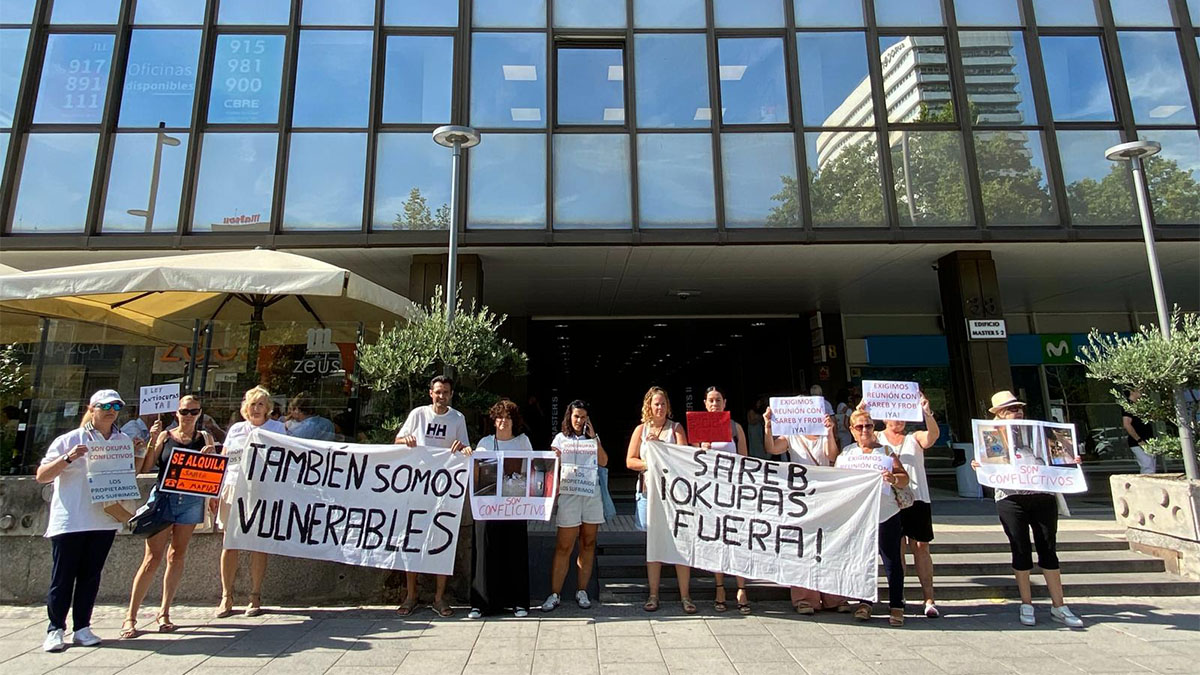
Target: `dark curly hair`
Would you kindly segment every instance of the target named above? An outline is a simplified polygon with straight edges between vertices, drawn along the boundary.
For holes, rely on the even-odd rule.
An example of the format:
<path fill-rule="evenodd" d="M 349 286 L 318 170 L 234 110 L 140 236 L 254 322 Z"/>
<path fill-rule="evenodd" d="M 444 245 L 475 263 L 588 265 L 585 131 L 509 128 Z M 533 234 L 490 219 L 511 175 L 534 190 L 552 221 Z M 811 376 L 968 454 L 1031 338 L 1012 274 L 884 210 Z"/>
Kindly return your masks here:
<path fill-rule="evenodd" d="M 512 430 L 514 435 L 521 434 L 524 427 L 524 423 L 518 405 L 511 400 L 506 398 L 502 398 L 490 407 L 488 411 L 488 416 L 489 420 L 493 420 L 499 417 L 506 417 L 512 420 Z"/>

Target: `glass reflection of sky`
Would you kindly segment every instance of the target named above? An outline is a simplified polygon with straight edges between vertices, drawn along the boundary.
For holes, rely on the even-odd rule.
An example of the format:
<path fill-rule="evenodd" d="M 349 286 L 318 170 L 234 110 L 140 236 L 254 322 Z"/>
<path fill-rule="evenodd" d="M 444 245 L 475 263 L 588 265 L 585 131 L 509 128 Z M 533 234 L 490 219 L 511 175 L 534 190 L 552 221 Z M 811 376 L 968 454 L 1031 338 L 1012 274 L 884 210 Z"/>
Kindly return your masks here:
<path fill-rule="evenodd" d="M 409 26 L 456 26 L 458 21 L 458 2 L 443 0 L 385 0 L 384 19 L 385 25 Z"/>
<path fill-rule="evenodd" d="M 1060 121 L 1110 121 L 1114 119 L 1113 107 L 1099 38 L 1095 36 L 1044 36 L 1040 38 L 1048 90 L 1054 119 Z"/>
<path fill-rule="evenodd" d="M 383 105 L 383 123 L 447 123 L 450 118 L 454 38 L 449 36 L 394 36 L 387 37 L 385 61 Z"/>
<path fill-rule="evenodd" d="M 106 98 L 112 55 L 113 35 L 66 34 L 53 34 L 48 36 L 46 56 L 43 64 L 33 123 L 99 123 Z"/>
<path fill-rule="evenodd" d="M 542 27 L 546 25 L 546 0 L 473 0 L 473 26 L 525 28 L 523 27 Z"/>
<path fill-rule="evenodd" d="M 39 233 L 82 232 L 88 206 L 98 139 L 97 134 L 31 134 L 25 137 L 25 152 L 12 220 L 12 233 Z"/>
<path fill-rule="evenodd" d="M 0 5 L 0 23 L 21 24 L 31 24 L 35 4 L 35 0 L 4 0 Z"/>
<path fill-rule="evenodd" d="M 684 28 L 693 27 L 703 27 L 706 21 L 704 0 L 634 0 L 634 27 L 643 28 L 680 27 Z"/>
<path fill-rule="evenodd" d="M 1036 21 L 1040 27 L 1049 26 L 1095 26 L 1099 23 L 1094 0 L 1034 0 Z"/>
<path fill-rule="evenodd" d="M 1168 0 L 1109 0 L 1116 26 L 1170 26 L 1174 25 Z M 1194 6 L 1197 0 L 1190 0 Z"/>
<path fill-rule="evenodd" d="M 1158 157 L 1176 162 L 1181 170 L 1191 172 L 1191 179 L 1200 182 L 1200 133 L 1195 130 L 1139 130 L 1138 135 L 1140 139 L 1160 142 L 1162 149 Z M 1193 224 L 1200 223 L 1200 212 L 1193 212 L 1188 223 Z"/>
<path fill-rule="evenodd" d="M 373 25 L 375 13 L 375 0 L 305 0 L 302 4 L 301 23 L 305 25 Z"/>
<path fill-rule="evenodd" d="M 542 134 L 487 134 L 485 142 L 470 150 L 468 178 L 468 227 L 475 229 L 503 228 L 508 229 L 543 229 L 546 225 L 546 137 Z"/>
<path fill-rule="evenodd" d="M 123 88 L 119 124 L 124 127 L 156 127 L 161 120 L 169 127 L 185 127 L 190 125 L 196 82 L 201 34 L 200 30 L 138 30 L 133 31 Z"/>
<path fill-rule="evenodd" d="M 863 12 L 861 3 L 842 0 L 802 0 L 794 2 L 796 26 L 805 27 L 818 27 L 863 26 Z"/>
<path fill-rule="evenodd" d="M 714 0 L 714 19 L 716 27 L 775 27 L 782 26 L 784 22 L 783 0 Z"/>
<path fill-rule="evenodd" d="M 712 164 L 712 139 L 710 134 L 640 134 L 637 140 L 639 199 L 639 219 L 641 228 L 715 228 L 715 206 Z"/>
<path fill-rule="evenodd" d="M 1022 25 L 1018 8 L 1018 0 L 955 0 L 955 15 L 958 25 L 1018 26 Z"/>
<path fill-rule="evenodd" d="M 761 124 L 786 123 L 790 118 L 788 107 L 787 88 L 783 52 L 783 40 L 776 38 L 729 38 L 718 40 L 720 71 L 722 119 L 725 124 Z"/>
<path fill-rule="evenodd" d="M 1060 130 L 1056 134 L 1064 180 L 1067 190 L 1068 201 L 1072 203 L 1077 195 L 1070 189 L 1073 184 L 1085 179 L 1090 179 L 1100 182 L 1114 169 L 1114 163 L 1106 159 L 1105 154 L 1106 149 L 1122 142 L 1120 133 L 1114 130 Z M 1131 223 L 1136 222 L 1136 215 L 1133 209 L 1132 181 L 1128 196 L 1128 216 L 1126 222 Z M 1080 205 L 1072 204 L 1072 211 L 1081 211 Z M 1116 166 L 1123 167 L 1128 174 L 1128 163 L 1122 163 Z"/>
<path fill-rule="evenodd" d="M 874 0 L 877 22 L 881 26 L 942 26 L 943 22 L 940 0 Z"/>
<path fill-rule="evenodd" d="M 0 132 L 0 171 L 5 171 L 7 166 L 7 154 L 8 148 L 11 138 L 11 133 L 6 131 L 4 132 Z M 4 173 L 0 173 L 0 175 L 7 175 Z"/>
<path fill-rule="evenodd" d="M 704 35 L 669 35 L 639 34 L 634 37 L 635 53 L 637 112 L 638 126 L 644 128 L 695 127 L 709 127 L 711 123 L 707 68 L 707 55 Z"/>
<path fill-rule="evenodd" d="M 120 5 L 120 0 L 53 0 L 51 16 L 51 23 L 60 24 L 113 24 L 118 20 Z"/>
<path fill-rule="evenodd" d="M 629 229 L 631 225 L 631 198 L 629 150 L 629 136 L 621 134 L 560 134 L 553 137 L 554 167 L 554 229 L 591 228 L 614 228 Z"/>
<path fill-rule="evenodd" d="M 0 33 L 0 128 L 11 128 L 13 121 L 13 116 L 26 54 L 29 29 L 2 29 Z"/>
<path fill-rule="evenodd" d="M 362 133 L 293 133 L 289 150 L 283 224 L 284 230 L 331 230 L 336 229 L 361 230 L 366 150 L 366 135 Z"/>
<path fill-rule="evenodd" d="M 368 119 L 373 32 L 365 30 L 305 30 L 300 33 L 299 53 L 292 124 L 297 127 L 366 127 Z"/>
<path fill-rule="evenodd" d="M 873 124 L 873 111 L 861 120 L 849 119 L 848 110 L 860 108 L 859 102 L 846 102 L 850 95 L 868 78 L 868 70 L 865 37 L 861 32 L 802 33 L 797 33 L 797 42 L 803 118 L 806 125 L 812 126 L 823 125 L 844 102 L 850 107 L 834 120 L 839 124 Z M 862 105 L 869 109 L 871 105 L 870 89 L 864 87 Z"/>
<path fill-rule="evenodd" d="M 402 213 L 413 188 L 418 188 L 432 216 L 440 207 L 449 205 L 450 191 L 451 152 L 432 142 L 427 132 L 414 133 L 382 133 L 378 135 L 374 201 L 373 229 L 393 229 L 398 214 Z"/>
<path fill-rule="evenodd" d="M 869 156 L 875 161 L 866 168 L 870 173 L 870 182 L 877 187 L 870 195 L 865 197 L 850 190 L 851 186 L 842 189 L 838 185 L 839 203 L 852 199 L 870 199 L 873 218 L 857 219 L 851 222 L 841 218 L 835 218 L 835 213 L 816 209 L 815 203 L 812 207 L 813 226 L 840 226 L 875 227 L 884 225 L 882 186 L 879 176 L 879 160 L 876 135 L 873 131 L 857 132 L 852 144 L 855 148 L 866 144 L 869 148 Z M 807 132 L 805 136 L 807 179 L 810 188 L 820 174 L 820 156 L 818 150 L 818 143 L 827 132 Z"/>
<path fill-rule="evenodd" d="M 271 203 L 273 192 L 278 134 L 273 133 L 207 133 L 203 139 L 200 167 L 197 182 L 192 230 L 197 232 L 264 231 L 269 229 L 272 215 Z"/>
<path fill-rule="evenodd" d="M 285 38 L 281 35 L 247 35 L 225 34 L 217 38 L 208 113 L 209 123 L 275 123 L 278 118 L 279 100 Z"/>
<path fill-rule="evenodd" d="M 103 232 L 145 232 L 146 217 L 130 215 L 127 211 L 131 209 L 146 210 L 149 205 L 149 198 L 157 133 L 122 133 L 116 135 L 101 227 Z M 167 135 L 180 141 L 178 146 L 163 145 L 156 203 L 152 227 L 154 232 L 176 232 L 189 135 L 181 132 L 173 132 Z"/>
<path fill-rule="evenodd" d="M 782 177 L 796 178 L 794 136 L 790 133 L 729 134 L 721 136 L 721 149 L 726 227 L 764 227 L 771 210 L 783 203 L 771 198 L 785 189 Z M 798 193 L 792 199 L 799 200 Z"/>
<path fill-rule="evenodd" d="M 193 0 L 138 0 L 135 6 L 134 24 L 179 24 L 198 25 L 204 23 L 205 7 L 206 2 Z"/>
<path fill-rule="evenodd" d="M 472 51 L 470 124 L 477 127 L 544 127 L 546 123 L 545 101 L 546 97 L 545 35 L 532 33 L 499 34 L 477 33 L 473 36 Z"/>
<path fill-rule="evenodd" d="M 554 22 L 556 27 L 578 28 L 582 27 L 601 28 L 624 28 L 626 24 L 626 0 L 554 0 Z"/>
<path fill-rule="evenodd" d="M 621 125 L 625 122 L 624 105 L 624 80 L 623 51 L 619 49 L 586 49 L 560 48 L 557 55 L 557 95 L 558 99 L 557 118 L 558 124 L 598 124 Z"/>
<path fill-rule="evenodd" d="M 1142 124 L 1193 124 L 1194 118 L 1176 35 L 1172 32 L 1130 31 L 1121 31 L 1117 34 L 1135 121 Z"/>
<path fill-rule="evenodd" d="M 218 19 L 218 23 L 222 24 L 249 25 L 262 24 L 271 25 L 288 24 L 290 19 L 291 0 L 220 0 Z"/>

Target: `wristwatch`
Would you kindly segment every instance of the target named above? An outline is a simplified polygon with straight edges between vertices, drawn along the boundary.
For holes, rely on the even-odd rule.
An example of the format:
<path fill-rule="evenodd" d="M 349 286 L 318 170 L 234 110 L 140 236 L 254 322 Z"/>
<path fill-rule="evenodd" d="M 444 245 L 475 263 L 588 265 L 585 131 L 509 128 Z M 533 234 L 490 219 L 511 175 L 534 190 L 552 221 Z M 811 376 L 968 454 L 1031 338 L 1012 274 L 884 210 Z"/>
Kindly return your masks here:
<path fill-rule="evenodd" d="M 66 464 L 70 464 L 73 460 L 70 458 L 69 453 L 63 455 L 64 460 Z"/>

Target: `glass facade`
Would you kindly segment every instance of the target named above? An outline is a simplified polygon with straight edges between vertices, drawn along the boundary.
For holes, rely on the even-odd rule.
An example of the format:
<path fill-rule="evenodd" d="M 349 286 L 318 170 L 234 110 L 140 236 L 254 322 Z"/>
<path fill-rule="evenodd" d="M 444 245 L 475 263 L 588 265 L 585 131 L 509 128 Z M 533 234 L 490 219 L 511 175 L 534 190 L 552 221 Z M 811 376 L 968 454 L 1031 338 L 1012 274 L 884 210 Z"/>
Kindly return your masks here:
<path fill-rule="evenodd" d="M 1148 166 L 1153 214 L 1159 226 L 1196 225 L 1200 175 L 1195 157 L 1200 123 L 1197 3 L 1180 0 L 875 0 L 869 3 L 805 0 L 476 0 L 464 3 L 407 0 L 194 0 L 61 0 L 0 3 L 1 235 L 181 235 L 388 231 L 403 245 L 406 231 L 449 227 L 449 160 L 428 134 L 442 123 L 471 124 L 485 139 L 463 161 L 461 202 L 467 230 L 688 230 L 858 230 L 914 229 L 935 242 L 949 229 L 982 231 L 987 228 L 1099 228 L 1137 223 L 1128 169 L 1103 159 L 1107 145 L 1142 137 L 1164 143 L 1163 155 Z"/>

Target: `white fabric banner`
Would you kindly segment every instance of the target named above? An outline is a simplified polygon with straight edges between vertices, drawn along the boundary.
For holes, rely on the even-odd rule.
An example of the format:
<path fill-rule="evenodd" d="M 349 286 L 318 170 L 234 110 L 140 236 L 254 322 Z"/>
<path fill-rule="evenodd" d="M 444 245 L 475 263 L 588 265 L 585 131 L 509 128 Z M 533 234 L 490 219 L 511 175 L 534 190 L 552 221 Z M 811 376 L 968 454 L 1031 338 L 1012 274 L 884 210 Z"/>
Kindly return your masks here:
<path fill-rule="evenodd" d="M 977 475 L 980 484 L 995 488 L 1071 494 L 1085 492 L 1087 488 L 1085 477 L 1078 463 L 1078 446 L 1074 425 L 1028 420 L 971 420 L 976 460 L 979 464 Z"/>
<path fill-rule="evenodd" d="M 828 432 L 824 424 L 827 412 L 825 398 L 818 396 L 796 396 L 794 397 L 773 397 L 769 399 L 772 415 L 772 432 L 774 436 L 801 435 L 826 436 Z"/>
<path fill-rule="evenodd" d="M 390 445 L 364 445 L 306 440 L 256 429 L 250 433 L 237 483 L 233 487 L 232 507 L 224 541 L 225 548 L 247 550 L 363 566 L 447 575 L 452 574 L 457 540 L 468 480 L 468 458 L 447 449 Z"/>
<path fill-rule="evenodd" d="M 551 516 L 554 500 L 557 494 L 558 456 L 552 451 L 491 451 L 477 450 L 471 456 L 470 486 L 472 514 L 476 520 L 533 520 L 548 521 Z"/>
<path fill-rule="evenodd" d="M 917 382 L 862 380 L 862 406 L 875 420 L 897 420 L 915 422 L 922 422 L 924 418 L 920 403 L 921 396 L 919 386 Z"/>
<path fill-rule="evenodd" d="M 567 439 L 560 442 L 561 460 L 559 494 L 594 497 L 598 490 L 598 441 L 594 439 Z"/>
<path fill-rule="evenodd" d="M 875 601 L 877 594 L 877 538 L 881 475 L 874 473 L 784 463 L 646 440 L 641 447 L 647 465 L 648 503 L 647 559 L 806 588 L 856 599 Z"/>

